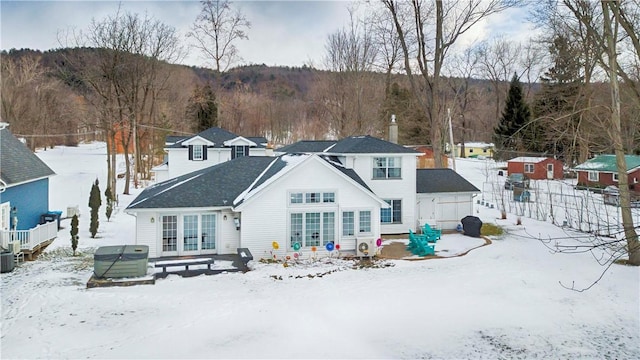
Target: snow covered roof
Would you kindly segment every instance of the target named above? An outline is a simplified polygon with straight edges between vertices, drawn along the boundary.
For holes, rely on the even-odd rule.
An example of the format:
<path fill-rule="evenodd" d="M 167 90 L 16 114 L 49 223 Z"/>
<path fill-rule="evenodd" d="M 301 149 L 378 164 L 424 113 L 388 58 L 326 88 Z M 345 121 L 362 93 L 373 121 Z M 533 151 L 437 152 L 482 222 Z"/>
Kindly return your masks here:
<path fill-rule="evenodd" d="M 0 179 L 8 186 L 32 181 L 55 175 L 52 169 L 50 168 L 41 160 L 23 143 L 19 140 L 6 128 L 0 130 Z"/>
<path fill-rule="evenodd" d="M 466 142 L 464 143 L 465 147 L 484 148 L 493 147 L 495 146 L 494 143 L 474 142 Z M 460 147 L 463 144 L 459 143 L 456 146 Z"/>
<path fill-rule="evenodd" d="M 507 161 L 509 162 L 513 162 L 530 163 L 538 163 L 548 159 L 550 158 L 544 157 L 517 157 Z"/>
<path fill-rule="evenodd" d="M 592 171 L 605 172 L 617 172 L 616 159 L 615 155 L 609 154 L 599 155 L 575 167 L 574 170 Z M 636 155 L 625 155 L 625 157 L 627 168 L 627 172 L 630 172 L 640 167 L 640 156 Z"/>

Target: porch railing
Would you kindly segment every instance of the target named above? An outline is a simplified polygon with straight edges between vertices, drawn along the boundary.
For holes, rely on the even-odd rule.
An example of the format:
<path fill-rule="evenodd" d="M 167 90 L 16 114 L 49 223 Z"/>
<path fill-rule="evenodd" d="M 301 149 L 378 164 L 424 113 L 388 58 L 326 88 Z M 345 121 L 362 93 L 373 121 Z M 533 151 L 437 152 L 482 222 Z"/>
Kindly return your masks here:
<path fill-rule="evenodd" d="M 56 238 L 58 230 L 57 221 L 43 223 L 31 229 L 25 230 L 0 230 L 0 241 L 3 248 L 8 248 L 10 243 L 16 241 L 20 241 L 21 250 L 33 250 L 39 247 L 43 243 Z"/>

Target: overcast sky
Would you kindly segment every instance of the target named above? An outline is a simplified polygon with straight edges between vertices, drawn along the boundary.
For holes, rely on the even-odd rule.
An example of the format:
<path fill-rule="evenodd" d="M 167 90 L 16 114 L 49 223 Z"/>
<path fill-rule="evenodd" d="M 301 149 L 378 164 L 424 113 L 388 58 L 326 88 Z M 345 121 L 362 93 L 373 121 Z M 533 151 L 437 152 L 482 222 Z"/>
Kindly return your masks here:
<path fill-rule="evenodd" d="M 236 43 L 246 64 L 258 64 L 292 66 L 311 64 L 320 67 L 325 51 L 325 42 L 328 35 L 346 25 L 349 19 L 347 8 L 348 3 L 344 1 L 236 1 L 232 4 L 240 8 L 252 25 L 248 33 L 250 39 Z M 99 20 L 114 14 L 119 2 L 105 1 L 14 1 L 0 0 L 1 29 L 0 48 L 4 50 L 26 48 L 44 50 L 65 47 L 58 42 L 58 32 L 68 30 L 86 30 L 92 18 Z M 184 37 L 201 9 L 198 1 L 122 1 L 124 10 L 135 13 L 147 14 L 173 27 Z M 505 14 L 500 14 L 481 24 L 463 39 L 464 44 L 499 33 L 516 40 L 523 40 L 530 30 L 522 21 L 523 10 L 513 10 Z M 192 49 L 183 64 L 203 66 L 205 62 L 197 50 Z"/>

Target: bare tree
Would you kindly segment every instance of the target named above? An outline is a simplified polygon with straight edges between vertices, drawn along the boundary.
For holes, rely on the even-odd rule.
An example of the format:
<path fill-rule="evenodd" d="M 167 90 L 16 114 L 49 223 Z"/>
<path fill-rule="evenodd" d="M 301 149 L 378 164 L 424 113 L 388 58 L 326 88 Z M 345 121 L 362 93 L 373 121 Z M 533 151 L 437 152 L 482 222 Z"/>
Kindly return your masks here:
<path fill-rule="evenodd" d="M 482 20 L 493 14 L 504 10 L 513 5 L 513 1 L 489 0 L 474 0 L 466 2 L 448 1 L 441 1 L 429 2 L 418 0 L 412 0 L 409 6 L 402 2 L 391 0 L 383 0 L 384 5 L 393 19 L 398 36 L 402 45 L 405 66 L 405 70 L 410 80 L 412 90 L 428 120 L 431 143 L 434 153 L 436 167 L 443 167 L 441 156 L 444 139 L 443 135 L 444 115 L 441 96 L 441 74 L 444 63 L 448 56 L 449 51 L 459 38 Z M 401 20 L 405 11 L 411 14 L 412 26 L 403 26 Z M 410 32 L 415 34 L 415 41 L 410 43 L 407 36 Z M 414 76 L 413 71 L 414 66 L 418 68 L 419 76 Z"/>
<path fill-rule="evenodd" d="M 329 120 L 330 133 L 334 136 L 339 138 L 356 134 L 372 133 L 377 127 L 376 123 L 370 121 L 377 117 L 377 108 L 371 100 L 375 98 L 376 88 L 373 84 L 374 73 L 372 72 L 377 53 L 373 37 L 372 22 L 368 21 L 359 21 L 355 18 L 354 9 L 349 9 L 351 19 L 348 26 L 329 35 L 326 42 L 325 67 L 331 72 L 321 75 L 325 82 L 323 91 L 319 100 L 325 107 Z"/>
<path fill-rule="evenodd" d="M 493 88 L 495 99 L 495 115 L 496 119 L 500 117 L 501 112 L 504 107 L 504 100 L 507 95 L 509 80 L 513 74 L 519 72 L 518 63 L 522 49 L 520 45 L 510 41 L 503 37 L 498 37 L 488 42 L 484 42 L 479 45 L 477 49 L 479 60 L 481 76 L 489 80 Z"/>
<path fill-rule="evenodd" d="M 124 152 L 126 166 L 124 194 L 128 194 L 132 171 L 137 185 L 138 173 L 143 171 L 138 130 L 142 127 L 154 121 L 150 120 L 159 114 L 156 110 L 158 97 L 166 86 L 171 72 L 160 72 L 163 61 L 170 62 L 178 61 L 183 55 L 175 29 L 157 20 L 146 16 L 142 17 L 137 14 L 123 12 L 119 9 L 116 14 L 100 20 L 93 19 L 86 33 L 75 34 L 74 40 L 77 46 L 88 46 L 96 49 L 89 52 L 77 52 L 81 58 L 69 57 L 70 61 L 83 64 L 80 77 L 89 85 L 91 92 L 87 97 L 95 108 L 99 117 L 97 127 L 104 131 L 108 148 L 108 184 L 115 190 L 115 147 L 117 138 Z M 133 149 L 133 160 L 128 156 Z"/>
<path fill-rule="evenodd" d="M 239 9 L 234 10 L 228 0 L 205 0 L 201 2 L 201 11 L 191 28 L 187 36 L 195 39 L 196 43 L 195 47 L 201 51 L 208 59 L 213 59 L 216 72 L 224 72 L 232 65 L 241 60 L 235 43 L 239 40 L 248 39 L 246 32 L 251 26 L 250 22 L 246 18 Z"/>

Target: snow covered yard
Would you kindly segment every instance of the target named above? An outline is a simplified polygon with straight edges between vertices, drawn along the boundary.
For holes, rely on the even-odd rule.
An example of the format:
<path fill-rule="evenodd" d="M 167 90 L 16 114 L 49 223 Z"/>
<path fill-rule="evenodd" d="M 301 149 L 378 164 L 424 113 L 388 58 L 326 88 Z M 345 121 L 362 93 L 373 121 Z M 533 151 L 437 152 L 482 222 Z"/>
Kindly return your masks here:
<path fill-rule="evenodd" d="M 484 359 L 507 358 L 556 358 L 631 359 L 640 357 L 640 269 L 614 264 L 596 286 L 585 292 L 568 291 L 560 284 L 584 288 L 596 280 L 604 269 L 588 254 L 553 254 L 529 233 L 549 238 L 566 237 L 565 230 L 544 222 L 523 218 L 523 225 L 515 226 L 515 215 L 499 221 L 499 210 L 476 205 L 476 217 L 504 227 L 507 233 L 463 256 L 421 261 L 381 260 L 372 267 L 361 267 L 355 262 L 335 258 L 304 261 L 288 266 L 253 261 L 251 272 L 181 278 L 172 274 L 154 285 L 85 289 L 93 268 L 93 251 L 99 246 L 133 243 L 134 218 L 117 210 L 109 223 L 102 217 L 97 240 L 90 238 L 88 228 L 88 199 L 91 182 L 97 177 L 105 185 L 105 150 L 102 144 L 89 144 L 74 148 L 58 148 L 37 154 L 59 174 L 51 179 L 51 209 L 65 209 L 69 205 L 80 205 L 80 256 L 70 257 L 69 220 L 64 221 L 58 238 L 37 261 L 27 262 L 0 277 L 2 296 L 1 358 L 406 358 Z M 451 254 L 464 252 L 471 238 L 447 234 L 438 243 Z M 481 163 L 460 161 L 458 171 L 470 181 L 484 177 Z M 120 195 L 120 211 L 141 190 L 133 188 L 132 195 Z"/>

